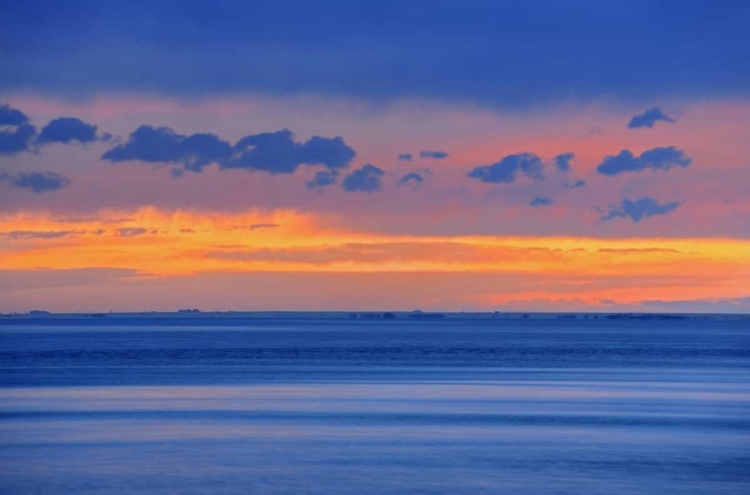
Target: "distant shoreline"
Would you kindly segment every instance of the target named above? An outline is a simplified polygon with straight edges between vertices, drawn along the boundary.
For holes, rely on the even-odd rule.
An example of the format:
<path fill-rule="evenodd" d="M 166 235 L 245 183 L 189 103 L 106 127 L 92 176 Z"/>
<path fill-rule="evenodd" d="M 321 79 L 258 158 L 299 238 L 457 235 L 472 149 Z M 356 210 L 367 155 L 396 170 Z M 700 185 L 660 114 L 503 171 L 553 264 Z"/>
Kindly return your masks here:
<path fill-rule="evenodd" d="M 24 319 L 99 319 L 177 318 L 194 319 L 343 319 L 367 321 L 378 320 L 418 320 L 494 319 L 517 320 L 529 319 L 581 320 L 692 320 L 698 319 L 705 320 L 741 320 L 750 319 L 750 314 L 738 313 L 668 313 L 646 312 L 431 312 L 409 311 L 212 311 L 184 310 L 173 312 L 83 312 L 57 313 L 38 310 L 26 313 L 0 313 L 0 321 Z"/>

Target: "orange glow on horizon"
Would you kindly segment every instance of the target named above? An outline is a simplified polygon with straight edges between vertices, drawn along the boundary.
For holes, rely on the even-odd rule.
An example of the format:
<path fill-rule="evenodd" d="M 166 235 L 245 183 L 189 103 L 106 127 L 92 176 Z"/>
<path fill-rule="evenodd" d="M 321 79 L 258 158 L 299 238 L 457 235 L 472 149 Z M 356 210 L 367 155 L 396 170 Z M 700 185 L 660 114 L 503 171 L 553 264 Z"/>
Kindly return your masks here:
<path fill-rule="evenodd" d="M 91 218 L 55 218 L 48 215 L 19 214 L 0 218 L 0 270 L 73 269 L 100 267 L 136 270 L 139 278 L 186 276 L 202 273 L 301 272 L 336 273 L 495 273 L 499 275 L 546 277 L 556 282 L 554 288 L 522 289 L 485 297 L 490 303 L 545 298 L 577 298 L 591 304 L 604 298 L 627 302 L 651 299 L 673 300 L 746 296 L 750 281 L 750 241 L 729 239 L 606 239 L 563 237 L 428 236 L 424 237 L 356 232 L 327 227 L 326 219 L 289 210 L 227 214 L 180 212 L 166 213 L 150 207 L 128 212 L 103 212 Z"/>

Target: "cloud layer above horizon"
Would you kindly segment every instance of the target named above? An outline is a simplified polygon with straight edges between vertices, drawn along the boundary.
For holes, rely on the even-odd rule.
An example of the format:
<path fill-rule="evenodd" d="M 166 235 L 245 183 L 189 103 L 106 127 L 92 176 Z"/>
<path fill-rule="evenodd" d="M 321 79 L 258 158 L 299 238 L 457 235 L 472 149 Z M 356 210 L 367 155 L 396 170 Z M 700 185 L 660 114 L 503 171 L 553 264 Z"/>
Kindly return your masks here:
<path fill-rule="evenodd" d="M 82 0 L 67 5 L 31 0 L 19 8 L 7 9 L 0 21 L 5 43 L 15 49 L 0 51 L 0 91 L 30 91 L 54 95 L 78 96 L 103 92 L 159 93 L 163 95 L 278 94 L 313 93 L 379 100 L 412 97 L 466 99 L 485 104 L 514 107 L 552 101 L 563 95 L 576 99 L 611 97 L 654 98 L 669 92 L 707 96 L 746 94 L 750 85 L 748 24 L 750 15 L 743 2 L 732 0 L 709 4 L 698 0 L 653 2 L 648 0 L 602 2 L 587 0 L 557 4 L 542 0 L 519 2 L 434 0 L 427 9 L 423 1 L 409 0 L 386 4 L 329 0 L 257 4 L 233 0 L 211 2 L 188 0 L 178 9 L 168 2 L 137 0 L 125 3 L 108 0 Z"/>

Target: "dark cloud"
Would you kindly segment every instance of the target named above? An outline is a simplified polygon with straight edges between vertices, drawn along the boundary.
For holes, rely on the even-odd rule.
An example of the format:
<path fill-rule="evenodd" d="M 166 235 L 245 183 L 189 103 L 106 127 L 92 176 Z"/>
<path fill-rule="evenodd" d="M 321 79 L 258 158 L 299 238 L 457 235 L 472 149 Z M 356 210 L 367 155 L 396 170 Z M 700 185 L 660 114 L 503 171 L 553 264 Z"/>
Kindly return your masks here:
<path fill-rule="evenodd" d="M 420 183 L 424 181 L 424 177 L 421 174 L 414 172 L 404 175 L 398 182 L 398 186 L 404 185 L 410 183 Z"/>
<path fill-rule="evenodd" d="M 522 153 L 520 154 L 508 155 L 499 161 L 491 165 L 477 167 L 467 174 L 468 177 L 479 180 L 486 183 L 509 183 L 514 182 L 519 175 L 523 175 L 535 180 L 544 180 L 543 172 L 544 166 L 540 158 L 536 155 L 532 153 Z"/>
<path fill-rule="evenodd" d="M 287 128 L 280 131 L 249 136 L 241 139 L 235 146 L 240 155 L 223 164 L 221 168 L 243 168 L 261 170 L 273 174 L 294 173 L 300 165 L 322 165 L 334 170 L 347 167 L 356 154 L 353 149 L 346 145 L 341 137 L 327 138 L 316 136 L 303 143 L 295 142 L 293 134 Z"/>
<path fill-rule="evenodd" d="M 269 132 L 244 137 L 235 145 L 235 149 L 242 154 L 223 164 L 221 168 L 242 168 L 262 170 L 271 174 L 290 174 L 295 172 L 300 165 L 322 165 L 332 170 L 347 168 L 357 153 L 347 145 L 341 137 L 329 138 L 314 136 L 304 143 L 294 142 L 294 134 L 287 129 L 275 132 Z"/>
<path fill-rule="evenodd" d="M 0 105 L 0 126 L 11 127 L 11 129 L 0 129 L 0 154 L 11 155 L 24 151 L 30 150 L 34 144 L 41 145 L 53 143 L 63 143 L 67 144 L 73 141 L 84 143 L 92 142 L 98 140 L 106 141 L 111 139 L 111 135 L 107 133 L 98 138 L 96 134 L 97 127 L 74 117 L 63 117 L 52 120 L 37 134 L 36 127 L 28 123 L 28 117 L 20 111 L 5 105 Z"/>
<path fill-rule="evenodd" d="M 236 145 L 236 149 L 245 150 L 241 155 L 222 167 L 231 168 L 244 168 L 261 170 L 274 174 L 294 173 L 300 164 L 299 145 L 294 142 L 292 133 L 288 129 L 275 132 L 263 133 L 242 138 Z"/>
<path fill-rule="evenodd" d="M 117 229 L 117 232 L 120 237 L 133 237 L 145 234 L 148 232 L 148 229 L 141 227 L 137 227 L 133 228 L 121 228 Z"/>
<path fill-rule="evenodd" d="M 608 221 L 617 218 L 629 218 L 634 222 L 638 222 L 646 218 L 656 215 L 664 215 L 670 213 L 680 206 L 680 202 L 673 202 L 660 204 L 656 199 L 648 197 L 644 197 L 636 200 L 625 199 L 618 205 L 610 205 L 609 210 L 607 214 L 602 215 L 601 220 Z"/>
<path fill-rule="evenodd" d="M 66 177 L 53 172 L 21 172 L 13 174 L 0 174 L 0 182 L 6 182 L 16 187 L 28 189 L 36 193 L 41 193 L 55 191 L 66 187 L 70 184 L 70 180 Z"/>
<path fill-rule="evenodd" d="M 7 104 L 0 104 L 0 126 L 20 126 L 28 123 L 28 117 L 21 111 L 11 107 Z"/>
<path fill-rule="evenodd" d="M 115 147 L 103 154 L 102 159 L 116 162 L 136 160 L 152 163 L 181 163 L 185 170 L 200 171 L 204 167 L 212 163 L 221 163 L 228 159 L 232 156 L 232 146 L 212 134 L 196 134 L 188 136 L 178 134 L 168 127 L 155 127 L 143 125 L 130 134 L 128 141 L 124 144 Z"/>
<path fill-rule="evenodd" d="M 4 9 L 0 22 L 4 50 L 0 50 L 0 92 L 82 95 L 123 93 L 180 96 L 314 94 L 353 97 L 370 101 L 414 99 L 462 100 L 517 109 L 556 101 L 649 98 L 665 95 L 688 95 L 692 97 L 749 95 L 750 87 L 748 22 L 750 17 L 745 1 L 647 0 L 609 2 L 581 0 L 550 9 L 550 1 L 506 2 L 459 2 L 452 0 L 417 1 L 381 2 L 375 10 L 370 3 L 337 0 L 262 2 L 187 2 L 184 8 L 174 8 L 173 3 L 149 0 L 52 2 L 29 0 Z"/>
<path fill-rule="evenodd" d="M 179 231 L 180 233 L 189 234 L 194 234 L 196 233 L 195 230 L 194 230 L 190 228 L 180 228 Z"/>
<path fill-rule="evenodd" d="M 674 123 L 676 120 L 666 114 L 658 107 L 654 107 L 647 110 L 642 114 L 634 116 L 630 121 L 627 128 L 640 128 L 645 127 L 652 128 L 658 120 L 669 123 Z"/>
<path fill-rule="evenodd" d="M 536 196 L 530 201 L 529 205 L 533 207 L 537 207 L 548 206 L 552 205 L 554 202 L 551 198 L 544 196 Z"/>
<path fill-rule="evenodd" d="M 638 157 L 634 156 L 629 150 L 624 150 L 615 156 L 607 155 L 597 169 L 599 173 L 612 176 L 627 172 L 637 172 L 649 169 L 656 170 L 667 170 L 677 166 L 686 167 L 691 164 L 692 158 L 686 155 L 683 151 L 678 149 L 673 146 L 668 147 L 659 147 L 645 151 Z"/>
<path fill-rule="evenodd" d="M 412 161 L 413 159 L 413 157 L 411 153 L 404 153 L 398 155 L 398 159 L 404 161 Z"/>
<path fill-rule="evenodd" d="M 10 130 L 0 130 L 0 155 L 14 155 L 18 153 L 29 149 L 33 140 L 36 135 L 36 129 L 33 125 L 27 124 L 21 124 Z"/>
<path fill-rule="evenodd" d="M 379 168 L 371 164 L 367 164 L 359 169 L 355 170 L 344 178 L 343 184 L 344 190 L 348 192 L 374 192 L 382 189 L 381 180 L 385 173 Z"/>
<path fill-rule="evenodd" d="M 318 136 L 313 136 L 307 141 L 299 145 L 299 164 L 322 165 L 334 170 L 348 167 L 356 155 L 355 151 L 345 143 L 342 137 L 326 138 Z"/>
<path fill-rule="evenodd" d="M 573 160 L 575 156 L 572 152 L 567 152 L 569 153 L 564 153 L 559 155 L 554 158 L 555 166 L 562 172 L 568 172 L 570 169 L 570 161 Z"/>
<path fill-rule="evenodd" d="M 137 160 L 153 163 L 181 163 L 184 169 L 190 171 L 200 171 L 209 164 L 216 163 L 222 169 L 240 169 L 259 170 L 274 174 L 294 173 L 300 165 L 322 165 L 333 171 L 338 169 L 347 167 L 356 154 L 340 137 L 326 138 L 315 136 L 305 142 L 295 142 L 293 133 L 286 129 L 279 131 L 246 136 L 239 140 L 234 146 L 212 134 L 195 134 L 188 136 L 175 133 L 172 129 L 165 127 L 156 128 L 145 125 L 133 131 L 126 143 L 115 147 L 104 154 L 101 158 L 115 162 Z M 181 176 L 173 171 L 175 177 Z"/>
<path fill-rule="evenodd" d="M 420 158 L 438 159 L 445 159 L 450 155 L 447 153 L 442 151 L 428 150 L 424 150 L 419 153 Z"/>
<path fill-rule="evenodd" d="M 311 180 L 306 183 L 306 186 L 310 189 L 314 189 L 333 185 L 336 183 L 339 173 L 336 171 L 324 170 L 322 171 L 318 171 Z"/>
<path fill-rule="evenodd" d="M 580 188 L 586 186 L 586 182 L 583 180 L 578 180 L 572 183 L 565 183 L 565 187 L 573 189 L 578 188 Z"/>
<path fill-rule="evenodd" d="M 62 117 L 51 121 L 42 129 L 37 139 L 37 144 L 60 143 L 68 144 L 72 141 L 77 141 L 81 143 L 89 143 L 97 140 L 96 130 L 98 128 L 79 119 L 71 117 Z"/>

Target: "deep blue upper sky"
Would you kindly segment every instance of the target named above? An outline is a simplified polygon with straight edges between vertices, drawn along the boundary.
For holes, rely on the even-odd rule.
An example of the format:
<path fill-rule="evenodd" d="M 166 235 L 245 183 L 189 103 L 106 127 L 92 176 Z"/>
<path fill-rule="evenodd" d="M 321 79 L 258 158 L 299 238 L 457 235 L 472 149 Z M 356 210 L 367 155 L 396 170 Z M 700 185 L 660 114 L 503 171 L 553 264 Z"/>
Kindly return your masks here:
<path fill-rule="evenodd" d="M 305 93 L 359 97 L 374 101 L 405 97 L 445 98 L 512 107 L 561 100 L 587 100 L 600 97 L 629 100 L 651 100 L 671 95 L 693 97 L 748 94 L 750 86 L 750 1 L 738 0 L 522 1 L 353 1 L 349 0 L 225 1 L 144 1 L 80 0 L 75 2 L 29 1 L 2 1 L 0 26 L 0 91 L 21 91 L 78 97 L 94 93 L 135 92 L 198 96 L 259 93 L 274 94 Z"/>

